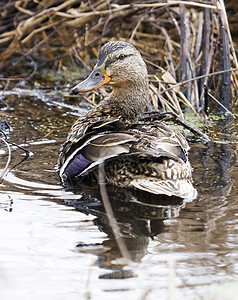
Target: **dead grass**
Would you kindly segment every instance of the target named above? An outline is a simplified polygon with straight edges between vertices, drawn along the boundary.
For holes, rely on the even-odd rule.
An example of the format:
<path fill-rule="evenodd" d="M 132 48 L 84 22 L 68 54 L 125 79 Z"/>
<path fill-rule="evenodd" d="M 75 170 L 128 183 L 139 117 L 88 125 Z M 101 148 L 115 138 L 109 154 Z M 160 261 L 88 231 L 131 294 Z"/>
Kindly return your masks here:
<path fill-rule="evenodd" d="M 96 0 L 87 1 L 71 0 L 24 0 L 14 1 L 12 0 L 3 5 L 1 13 L 0 34 L 0 46 L 3 50 L 0 56 L 0 66 L 4 71 L 9 63 L 29 56 L 34 61 L 41 59 L 55 63 L 59 68 L 63 67 L 68 59 L 74 64 L 80 63 L 85 67 L 90 68 L 95 61 L 98 50 L 104 43 L 110 40 L 122 40 L 130 42 L 139 48 L 149 68 L 151 83 L 151 100 L 154 110 L 159 106 L 168 111 L 172 111 L 182 117 L 181 105 L 191 108 L 195 112 L 206 113 L 220 102 L 228 112 L 236 104 L 238 91 L 237 70 L 238 66 L 235 47 L 230 33 L 227 15 L 223 0 L 197 1 L 128 1 L 118 0 L 114 1 Z M 213 93 L 211 98 L 206 91 Z"/>

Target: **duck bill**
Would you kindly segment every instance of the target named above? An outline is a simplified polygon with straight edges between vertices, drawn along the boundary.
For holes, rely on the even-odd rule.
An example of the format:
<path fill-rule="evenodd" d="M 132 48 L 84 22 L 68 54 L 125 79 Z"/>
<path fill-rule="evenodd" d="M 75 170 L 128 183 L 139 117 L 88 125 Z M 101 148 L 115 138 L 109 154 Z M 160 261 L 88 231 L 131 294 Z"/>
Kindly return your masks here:
<path fill-rule="evenodd" d="M 111 78 L 105 73 L 107 72 L 100 72 L 100 70 L 98 69 L 94 69 L 90 75 L 83 81 L 76 85 L 72 90 L 73 94 L 77 94 L 81 92 L 85 92 L 92 91 L 110 82 L 111 80 Z"/>

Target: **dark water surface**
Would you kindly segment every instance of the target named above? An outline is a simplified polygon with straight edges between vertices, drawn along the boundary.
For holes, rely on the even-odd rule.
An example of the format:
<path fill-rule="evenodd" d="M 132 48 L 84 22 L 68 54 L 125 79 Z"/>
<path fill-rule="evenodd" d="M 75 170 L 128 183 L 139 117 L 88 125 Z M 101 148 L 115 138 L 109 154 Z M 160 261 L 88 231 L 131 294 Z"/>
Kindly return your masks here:
<path fill-rule="evenodd" d="M 206 145 L 198 142 L 191 144 L 190 159 L 194 169 L 194 179 L 199 195 L 197 199 L 188 203 L 183 202 L 165 203 L 163 201 L 144 203 L 143 195 L 136 195 L 124 190 L 108 190 L 109 197 L 126 245 L 133 262 L 128 262 L 122 259 L 105 214 L 98 189 L 83 187 L 79 190 L 64 190 L 61 186 L 55 171 L 59 149 L 76 117 L 72 109 L 60 107 L 44 98 L 23 96 L 21 91 L 21 96 L 13 95 L 3 97 L 8 105 L 8 109 L 3 102 L 0 113 L 0 120 L 4 119 L 13 127 L 8 139 L 31 152 L 31 156 L 22 163 L 16 166 L 25 156 L 24 151 L 12 146 L 10 170 L 0 186 L 0 299 L 91 299 L 121 299 L 125 297 L 132 299 L 206 299 L 238 299 L 238 165 L 236 161 L 237 145 L 237 126 L 235 122 L 213 125 L 221 142 Z M 7 148 L 2 142 L 0 150 L 0 168 L 3 169 L 7 160 Z"/>

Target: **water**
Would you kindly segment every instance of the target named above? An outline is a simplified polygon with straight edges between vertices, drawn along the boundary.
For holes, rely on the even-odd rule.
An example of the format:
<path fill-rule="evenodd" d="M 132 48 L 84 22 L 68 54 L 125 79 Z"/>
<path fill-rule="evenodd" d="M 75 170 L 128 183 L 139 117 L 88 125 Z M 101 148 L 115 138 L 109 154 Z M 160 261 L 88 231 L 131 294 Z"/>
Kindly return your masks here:
<path fill-rule="evenodd" d="M 21 163 L 25 156 L 25 151 L 12 146 L 10 169 L 0 187 L 0 299 L 121 299 L 125 297 L 132 299 L 206 299 L 237 299 L 238 287 L 238 206 L 237 187 L 238 165 L 236 161 L 237 145 L 237 127 L 234 122 L 214 125 L 218 140 L 222 142 L 205 145 L 198 142 L 191 144 L 190 160 L 194 168 L 194 178 L 199 194 L 198 199 L 187 203 L 181 201 L 168 204 L 161 202 L 156 205 L 139 203 L 141 197 L 122 190 L 108 190 L 112 206 L 132 261 L 132 263 L 122 259 L 102 205 L 99 190 L 85 186 L 78 190 L 63 190 L 55 170 L 59 149 L 76 117 L 74 107 L 57 105 L 57 99 L 48 102 L 47 96 L 42 100 L 37 92 L 32 96 L 19 96 L 15 95 L 5 96 L 4 100 L 10 106 L 6 109 L 3 103 L 0 113 L 1 120 L 5 119 L 12 127 L 10 141 L 22 146 L 31 153 L 29 158 Z M 2 144 L 0 155 L 0 169 L 4 168 L 8 154 L 6 146 Z M 80 111 L 81 114 L 86 106 L 84 102 Z"/>

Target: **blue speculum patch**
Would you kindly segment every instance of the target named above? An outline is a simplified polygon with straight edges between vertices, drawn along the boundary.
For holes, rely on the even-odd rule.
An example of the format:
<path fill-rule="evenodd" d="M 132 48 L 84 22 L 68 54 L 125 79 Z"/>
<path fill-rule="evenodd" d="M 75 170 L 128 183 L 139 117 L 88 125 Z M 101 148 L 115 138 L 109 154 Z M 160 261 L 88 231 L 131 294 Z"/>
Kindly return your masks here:
<path fill-rule="evenodd" d="M 66 177 L 73 177 L 79 174 L 80 173 L 92 163 L 93 162 L 87 159 L 80 153 L 81 154 L 76 155 L 73 159 L 68 165 L 65 170 L 64 174 L 68 176 Z"/>

